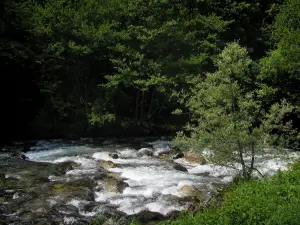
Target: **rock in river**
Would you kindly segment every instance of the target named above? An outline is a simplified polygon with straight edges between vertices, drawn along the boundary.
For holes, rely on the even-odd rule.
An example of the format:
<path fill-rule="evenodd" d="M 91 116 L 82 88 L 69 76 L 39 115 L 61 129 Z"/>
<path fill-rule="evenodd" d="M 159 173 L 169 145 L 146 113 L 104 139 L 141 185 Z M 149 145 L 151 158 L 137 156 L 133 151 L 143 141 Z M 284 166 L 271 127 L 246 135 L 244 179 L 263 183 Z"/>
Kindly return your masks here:
<path fill-rule="evenodd" d="M 137 153 L 137 154 L 139 157 L 146 156 L 153 156 L 153 150 L 149 148 L 141 148 Z"/>
<path fill-rule="evenodd" d="M 29 159 L 25 154 L 18 152 L 19 153 L 14 153 L 12 156 L 18 159 L 23 159 L 24 160 Z"/>
<path fill-rule="evenodd" d="M 114 159 L 118 159 L 119 157 L 117 153 L 111 153 L 108 155 Z"/>
<path fill-rule="evenodd" d="M 185 157 L 183 156 L 185 155 L 181 152 L 177 153 L 177 154 L 173 156 L 173 159 L 177 159 Z"/>
<path fill-rule="evenodd" d="M 98 164 L 105 169 L 114 168 L 118 167 L 117 166 L 116 164 L 111 161 L 103 161 Z"/>
<path fill-rule="evenodd" d="M 189 162 L 191 163 L 200 164 L 202 165 L 206 163 L 205 157 L 200 154 L 196 152 L 192 151 L 188 151 L 184 153 L 184 159 Z"/>
<path fill-rule="evenodd" d="M 120 180 L 114 179 L 109 179 L 104 181 L 104 186 L 105 190 L 111 192 L 115 192 L 122 193 L 125 188 L 129 186 L 126 182 Z"/>
<path fill-rule="evenodd" d="M 146 222 L 153 221 L 161 220 L 165 218 L 163 215 L 157 212 L 147 211 L 149 210 L 144 210 L 140 212 L 134 217 L 139 221 L 144 223 L 143 224 Z"/>
<path fill-rule="evenodd" d="M 178 163 L 174 163 L 173 168 L 180 171 L 184 172 L 188 172 L 188 171 L 185 167 Z"/>
<path fill-rule="evenodd" d="M 179 191 L 182 197 L 195 197 L 199 199 L 202 199 L 203 197 L 203 193 L 197 188 L 193 185 L 183 185 L 185 186 L 181 187 Z"/>

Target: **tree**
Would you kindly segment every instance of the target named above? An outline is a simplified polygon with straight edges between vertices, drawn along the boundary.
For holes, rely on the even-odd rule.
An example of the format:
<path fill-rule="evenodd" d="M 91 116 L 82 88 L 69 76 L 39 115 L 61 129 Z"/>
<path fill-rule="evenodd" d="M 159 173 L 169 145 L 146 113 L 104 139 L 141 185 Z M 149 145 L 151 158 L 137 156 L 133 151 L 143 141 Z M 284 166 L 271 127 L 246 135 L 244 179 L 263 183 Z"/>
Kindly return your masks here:
<path fill-rule="evenodd" d="M 254 62 L 250 59 L 245 48 L 241 47 L 235 42 L 228 45 L 221 53 L 216 61 L 216 65 L 219 69 L 214 73 L 207 74 L 206 78 L 198 81 L 197 85 L 193 90 L 190 98 L 187 104 L 191 114 L 191 122 L 186 126 L 189 136 L 180 133 L 174 143 L 176 145 L 181 145 L 190 146 L 192 149 L 200 151 L 207 147 L 215 152 L 211 159 L 220 164 L 241 169 L 241 175 L 245 178 L 250 178 L 255 168 L 255 156 L 261 154 L 269 133 L 274 126 L 281 126 L 291 130 L 290 123 L 283 122 L 284 116 L 293 110 L 293 107 L 284 100 L 278 103 L 274 103 L 267 112 L 261 111 L 262 107 L 261 103 L 256 97 L 255 73 L 253 69 L 255 66 Z"/>
<path fill-rule="evenodd" d="M 191 86 L 190 78 L 202 74 L 208 70 L 212 70 L 211 58 L 222 46 L 219 36 L 225 30 L 228 23 L 215 15 L 201 15 L 195 6 L 191 13 L 191 8 L 183 2 L 163 1 L 129 1 L 127 5 L 127 11 L 123 12 L 122 23 L 116 24 L 112 30 L 116 37 L 113 41 L 115 45 L 110 46 L 110 60 L 114 67 L 114 73 L 106 76 L 107 82 L 101 85 L 99 91 L 102 97 L 106 96 L 108 100 L 99 99 L 93 106 L 92 122 L 97 123 L 104 123 L 113 119 L 117 121 L 131 121 L 137 125 L 145 123 L 165 123 L 174 108 L 178 106 L 178 92 L 184 88 Z"/>
<path fill-rule="evenodd" d="M 46 1 L 26 1 L 21 5 L 26 11 L 28 18 L 26 22 L 27 28 L 35 42 L 39 50 L 37 52 L 41 66 L 40 77 L 37 81 L 42 92 L 46 97 L 46 101 L 37 118 L 36 123 L 44 126 L 74 126 L 84 131 L 88 122 L 90 112 L 90 103 L 94 101 L 94 95 L 98 81 L 102 82 L 105 79 L 103 74 L 107 74 L 111 69 L 107 54 L 108 50 L 107 47 L 110 40 L 110 28 L 114 23 L 114 19 L 118 20 L 119 0 L 113 1 L 102 1 L 86 0 L 82 1 L 48 0 Z"/>
<path fill-rule="evenodd" d="M 271 32 L 271 37 L 275 44 L 275 48 L 269 53 L 268 57 L 262 59 L 261 62 L 262 68 L 260 77 L 263 83 L 274 89 L 273 91 L 275 99 L 283 96 L 290 99 L 296 104 L 299 100 L 298 88 L 300 79 L 300 65 L 298 57 L 300 53 L 300 22 L 299 24 L 300 16 L 300 0 L 288 0 L 282 7 L 276 17 Z"/>
<path fill-rule="evenodd" d="M 300 0 L 288 0 L 283 4 L 275 18 L 275 21 L 270 30 L 271 34 L 271 39 L 274 44 L 274 49 L 268 53 L 267 57 L 260 59 L 261 70 L 259 75 L 260 91 L 259 95 L 265 106 L 267 108 L 275 102 L 283 98 L 287 99 L 296 108 L 288 116 L 286 119 L 293 120 L 293 124 L 294 128 L 299 127 L 300 123 L 299 117 L 300 107 L 300 97 L 299 93 L 300 77 L 300 65 L 299 61 L 300 47 Z M 277 134 L 283 136 L 277 140 L 284 140 L 286 148 L 287 147 L 299 149 L 300 143 L 299 135 L 291 135 L 284 130 L 274 130 Z"/>

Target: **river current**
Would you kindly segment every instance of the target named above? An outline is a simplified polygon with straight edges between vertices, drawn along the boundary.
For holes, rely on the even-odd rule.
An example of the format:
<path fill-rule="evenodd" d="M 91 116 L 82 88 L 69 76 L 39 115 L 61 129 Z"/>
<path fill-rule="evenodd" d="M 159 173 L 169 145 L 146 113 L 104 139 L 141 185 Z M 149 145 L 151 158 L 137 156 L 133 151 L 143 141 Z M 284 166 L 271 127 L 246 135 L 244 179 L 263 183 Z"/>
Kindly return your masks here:
<path fill-rule="evenodd" d="M 37 169 L 26 172 L 29 164 L 16 169 L 14 165 L 21 163 L 22 160 L 10 162 L 8 153 L 2 153 L 1 158 L 2 171 L 8 184 L 12 180 L 32 179 L 32 182 L 21 185 L 7 186 L 8 190 L 2 190 L 3 194 L 12 191 L 11 199 L 7 197 L 1 200 L 3 220 L 9 221 L 29 221 L 34 220 L 41 214 L 49 219 L 45 214 L 59 214 L 56 219 L 66 224 L 74 224 L 81 220 L 83 224 L 99 214 L 112 210 L 130 216 L 146 211 L 158 213 L 165 217 L 173 213 L 188 209 L 192 203 L 185 199 L 186 193 L 182 191 L 182 186 L 193 186 L 202 191 L 204 200 L 209 200 L 217 185 L 228 185 L 236 174 L 236 170 L 208 163 L 203 165 L 190 163 L 182 158 L 172 160 L 160 157 L 161 153 L 172 153 L 168 140 L 156 138 L 134 139 L 112 139 L 108 140 L 100 139 L 83 139 L 76 141 L 63 140 L 37 141 L 25 154 Z M 256 166 L 264 175 L 274 175 L 279 169 L 286 170 L 288 163 L 293 161 L 299 154 L 290 151 L 286 156 L 275 156 L 268 154 L 257 158 Z M 112 188 L 107 186 L 107 179 L 117 179 L 126 184 L 120 191 L 116 191 Z M 73 164 L 64 171 L 58 173 L 56 169 L 49 169 L 51 165 L 66 165 L 66 163 Z M 100 164 L 105 161 L 110 161 L 114 165 L 105 169 L 105 180 L 103 170 Z M 142 155 L 137 152 L 143 148 L 154 152 L 152 156 Z M 186 167 L 186 172 L 174 169 L 174 162 Z M 45 181 L 35 177 L 47 170 Z M 18 202 L 18 207 L 13 207 L 13 201 Z M 42 203 L 36 203 L 34 199 L 39 199 Z M 47 165 L 47 167 L 39 167 L 39 164 Z M 15 143 L 15 147 L 23 144 Z M 11 210 L 6 209 L 11 206 Z M 19 211 L 21 206 L 23 210 Z"/>

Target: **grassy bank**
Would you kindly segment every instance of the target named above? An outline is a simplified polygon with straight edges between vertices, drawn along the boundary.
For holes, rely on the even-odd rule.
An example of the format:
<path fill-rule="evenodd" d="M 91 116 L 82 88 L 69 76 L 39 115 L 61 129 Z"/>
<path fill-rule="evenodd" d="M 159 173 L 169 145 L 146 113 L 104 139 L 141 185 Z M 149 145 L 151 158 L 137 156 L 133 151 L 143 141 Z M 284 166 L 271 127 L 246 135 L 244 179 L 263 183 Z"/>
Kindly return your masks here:
<path fill-rule="evenodd" d="M 201 212 L 197 212 L 195 215 L 187 214 L 182 215 L 181 217 L 174 221 L 161 222 L 161 225 L 193 225 L 197 224 L 214 225 L 222 225 L 229 224 L 233 225 L 238 224 L 277 224 L 279 225 L 284 224 L 295 225 L 300 223 L 300 161 L 299 161 L 292 165 L 289 171 L 279 173 L 271 178 L 267 178 L 261 181 L 255 180 L 240 182 L 232 185 L 230 189 L 224 194 L 224 200 L 222 206 L 208 209 Z"/>

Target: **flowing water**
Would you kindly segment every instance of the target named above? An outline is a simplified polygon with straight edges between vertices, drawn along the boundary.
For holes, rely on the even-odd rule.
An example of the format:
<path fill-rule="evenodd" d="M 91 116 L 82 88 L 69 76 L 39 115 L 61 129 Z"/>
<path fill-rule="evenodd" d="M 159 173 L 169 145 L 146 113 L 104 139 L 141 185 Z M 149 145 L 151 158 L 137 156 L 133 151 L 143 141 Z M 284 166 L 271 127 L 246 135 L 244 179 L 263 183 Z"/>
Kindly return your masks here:
<path fill-rule="evenodd" d="M 39 141 L 32 146 L 29 152 L 25 153 L 29 160 L 20 160 L 12 158 L 9 153 L 2 153 L 0 157 L 0 165 L 2 176 L 2 186 L 0 190 L 0 221 L 12 224 L 31 224 L 32 222 L 40 224 L 86 224 L 93 218 L 100 215 L 105 215 L 109 217 L 140 215 L 148 215 L 147 219 L 156 218 L 159 214 L 162 218 L 189 208 L 194 204 L 183 189 L 184 186 L 192 186 L 201 191 L 202 201 L 208 201 L 212 194 L 216 192 L 216 188 L 230 183 L 236 173 L 236 170 L 210 164 L 201 165 L 189 163 L 183 159 L 170 160 L 157 157 L 162 153 L 172 153 L 167 140 L 145 138 L 141 139 L 104 140 L 100 139 L 82 139 L 78 141 L 55 140 L 49 141 Z M 274 157 L 268 154 L 257 158 L 257 167 L 265 174 L 272 175 L 279 169 L 286 169 L 286 164 L 298 157 L 297 153 L 290 152 L 288 159 L 282 157 Z M 149 151 L 153 151 L 153 156 L 142 155 L 137 151 L 143 147 Z M 182 165 L 188 170 L 185 172 L 174 169 L 174 162 Z M 103 165 L 104 161 L 111 161 L 109 166 Z M 16 143 L 14 147 L 17 148 L 21 143 Z"/>

